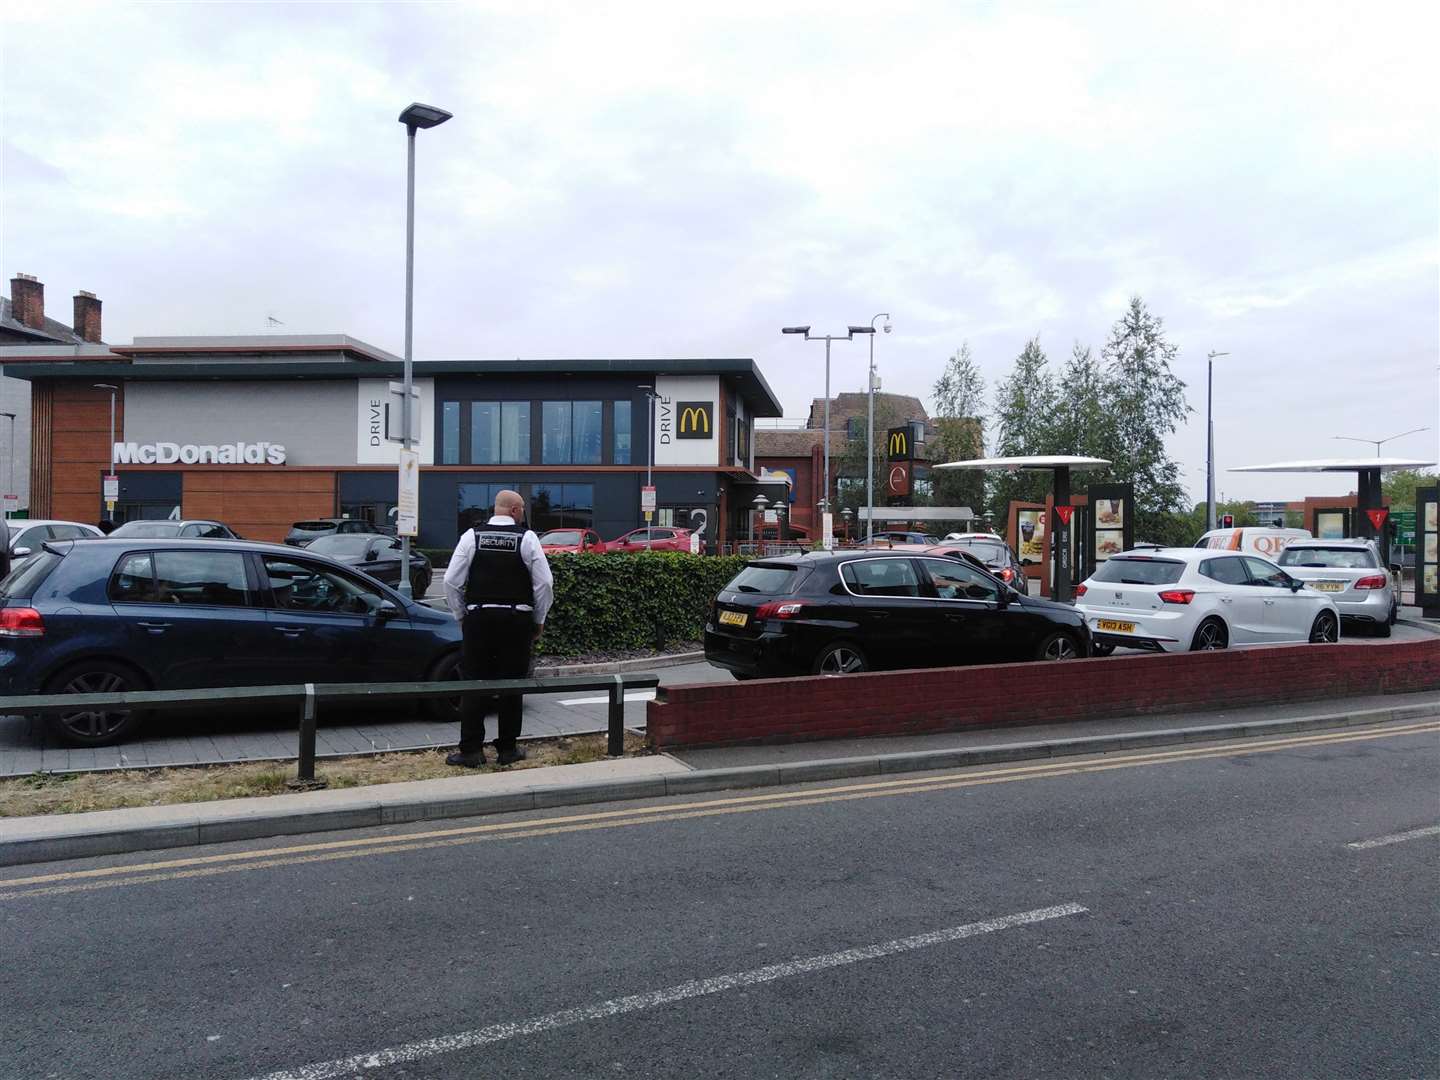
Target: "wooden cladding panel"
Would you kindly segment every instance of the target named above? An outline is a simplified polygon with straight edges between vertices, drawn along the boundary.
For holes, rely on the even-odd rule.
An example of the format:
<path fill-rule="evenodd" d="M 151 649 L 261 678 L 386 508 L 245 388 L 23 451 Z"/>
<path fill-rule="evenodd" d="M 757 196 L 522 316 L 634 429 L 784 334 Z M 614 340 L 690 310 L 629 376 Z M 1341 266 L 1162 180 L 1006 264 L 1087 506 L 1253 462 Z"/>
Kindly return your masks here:
<path fill-rule="evenodd" d="M 310 518 L 335 516 L 336 475 L 329 472 L 288 473 L 280 469 L 274 472 L 250 471 L 229 471 L 208 468 L 183 471 L 182 515 L 187 518 L 207 518 L 224 522 L 245 538 L 278 542 L 284 539 L 294 522 Z"/>
<path fill-rule="evenodd" d="M 110 463 L 110 398 L 108 392 L 64 384 L 36 384 L 31 400 L 36 406 L 32 429 L 32 515 L 88 522 L 97 521 L 102 511 L 101 478 Z M 124 418 L 123 388 L 116 396 L 115 426 L 116 440 L 122 438 Z"/>
<path fill-rule="evenodd" d="M 34 383 L 31 389 L 32 408 L 30 470 L 30 517 L 45 518 L 54 516 L 51 495 L 53 425 L 53 389 L 48 383 Z"/>

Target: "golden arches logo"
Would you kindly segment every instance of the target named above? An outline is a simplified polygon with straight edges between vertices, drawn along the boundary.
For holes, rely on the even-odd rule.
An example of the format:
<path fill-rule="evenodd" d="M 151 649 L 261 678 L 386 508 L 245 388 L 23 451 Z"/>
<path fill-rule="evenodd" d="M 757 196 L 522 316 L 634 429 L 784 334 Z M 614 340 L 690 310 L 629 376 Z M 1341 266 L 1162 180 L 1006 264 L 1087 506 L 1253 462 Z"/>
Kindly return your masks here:
<path fill-rule="evenodd" d="M 889 438 L 889 444 L 888 451 L 890 456 L 904 455 L 908 453 L 908 440 L 906 434 L 901 431 L 891 431 Z"/>
<path fill-rule="evenodd" d="M 711 403 L 703 402 L 677 402 L 678 420 L 677 435 L 683 438 L 708 438 L 711 433 Z"/>

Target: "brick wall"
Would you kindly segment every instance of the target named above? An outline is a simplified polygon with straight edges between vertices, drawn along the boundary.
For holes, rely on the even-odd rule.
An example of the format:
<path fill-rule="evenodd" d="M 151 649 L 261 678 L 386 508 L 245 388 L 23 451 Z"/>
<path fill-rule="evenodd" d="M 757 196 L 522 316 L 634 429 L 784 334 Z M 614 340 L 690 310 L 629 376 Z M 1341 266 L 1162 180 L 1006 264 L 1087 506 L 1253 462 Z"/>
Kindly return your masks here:
<path fill-rule="evenodd" d="M 1440 638 L 1385 645 L 1311 645 L 1094 659 L 1050 664 L 998 665 L 876 673 L 836 678 L 817 677 L 661 687 L 647 709 L 649 745 L 656 749 L 946 732 L 967 728 L 1046 723 L 1388 693 L 1440 691 Z"/>

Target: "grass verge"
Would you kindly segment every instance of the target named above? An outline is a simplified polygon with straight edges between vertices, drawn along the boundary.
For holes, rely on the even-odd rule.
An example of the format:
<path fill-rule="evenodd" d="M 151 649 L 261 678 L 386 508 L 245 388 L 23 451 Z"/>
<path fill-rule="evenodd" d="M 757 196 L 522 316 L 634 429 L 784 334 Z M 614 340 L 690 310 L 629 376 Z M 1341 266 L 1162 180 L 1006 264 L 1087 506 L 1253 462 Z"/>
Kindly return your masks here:
<path fill-rule="evenodd" d="M 262 762 L 242 764 L 181 767 L 87 773 L 39 773 L 0 781 L 0 817 L 74 813 L 121 808 L 207 801 L 288 793 L 286 782 L 295 775 L 294 763 Z M 319 760 L 315 771 L 332 789 L 378 784 L 453 777 L 473 772 L 446 765 L 444 759 L 450 748 Z M 503 771 L 592 762 L 605 759 L 605 735 L 583 735 L 525 742 L 527 759 Z M 643 753 L 644 738 L 626 733 L 626 755 Z M 500 771 L 490 750 L 490 763 L 473 773 Z"/>

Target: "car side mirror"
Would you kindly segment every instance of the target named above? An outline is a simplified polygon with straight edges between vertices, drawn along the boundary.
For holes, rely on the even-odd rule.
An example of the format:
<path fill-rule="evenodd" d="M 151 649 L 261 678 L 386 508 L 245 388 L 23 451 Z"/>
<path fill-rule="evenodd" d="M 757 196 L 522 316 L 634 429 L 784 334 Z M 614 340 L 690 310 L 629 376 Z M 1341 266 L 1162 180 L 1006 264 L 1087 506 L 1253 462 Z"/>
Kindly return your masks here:
<path fill-rule="evenodd" d="M 32 549 L 28 547 L 16 547 L 11 553 L 14 558 L 20 558 L 30 556 L 32 553 Z"/>
<path fill-rule="evenodd" d="M 401 614 L 401 608 L 394 601 L 387 598 L 382 600 L 374 612 L 377 619 L 384 621 L 395 618 Z"/>
<path fill-rule="evenodd" d="M 1289 579 L 1289 586 L 1292 592 L 1297 593 L 1305 587 L 1305 582 L 1300 580 L 1293 579 Z"/>

